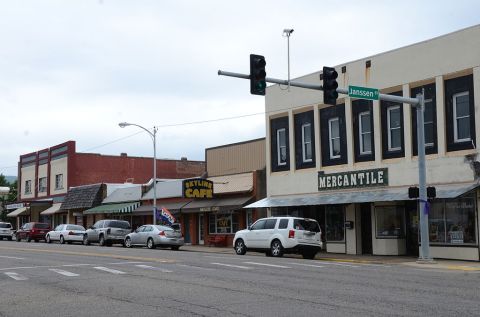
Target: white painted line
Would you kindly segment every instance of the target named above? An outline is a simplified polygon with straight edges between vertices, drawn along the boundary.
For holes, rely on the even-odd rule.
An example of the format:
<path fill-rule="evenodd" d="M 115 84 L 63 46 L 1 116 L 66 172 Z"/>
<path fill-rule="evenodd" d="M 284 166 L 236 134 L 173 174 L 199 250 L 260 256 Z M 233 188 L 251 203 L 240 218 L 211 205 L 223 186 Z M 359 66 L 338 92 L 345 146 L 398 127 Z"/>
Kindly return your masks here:
<path fill-rule="evenodd" d="M 105 267 L 94 267 L 95 269 L 111 273 L 116 274 L 124 274 L 126 273 L 118 270 L 112 269 Z"/>
<path fill-rule="evenodd" d="M 71 272 L 59 269 L 49 269 L 49 270 L 62 275 L 70 277 L 75 277 L 80 275 L 72 272 Z"/>
<path fill-rule="evenodd" d="M 136 264 L 147 263 L 149 262 L 141 261 L 129 261 L 125 262 L 119 262 L 107 263 L 110 265 L 114 265 L 131 264 Z"/>
<path fill-rule="evenodd" d="M 24 276 L 17 274 L 19 273 L 11 272 L 5 272 L 4 274 L 16 280 L 28 280 L 28 278 Z"/>
<path fill-rule="evenodd" d="M 243 262 L 244 264 L 248 264 L 262 266 L 272 267 L 279 268 L 283 268 L 287 269 L 291 268 L 291 267 L 279 265 L 267 264 L 263 263 L 251 262 Z"/>
<path fill-rule="evenodd" d="M 212 263 L 210 264 L 216 265 L 229 267 L 243 269 L 251 269 L 250 267 L 235 265 L 220 263 Z"/>
<path fill-rule="evenodd" d="M 294 265 L 309 267 L 322 268 L 325 266 L 317 265 L 309 264 L 293 263 L 289 263 L 287 264 Z"/>
<path fill-rule="evenodd" d="M 136 267 L 140 267 L 140 268 L 156 270 L 160 271 L 164 273 L 172 273 L 173 271 L 160 268 L 147 265 L 135 265 Z"/>
<path fill-rule="evenodd" d="M 343 263 L 345 262 L 340 263 L 327 261 L 322 261 L 322 264 L 331 265 L 340 266 L 349 267 L 358 268 L 361 267 L 357 265 L 345 264 Z"/>
<path fill-rule="evenodd" d="M 184 264 L 175 264 L 178 266 L 189 268 L 197 269 L 208 270 L 213 270 L 215 269 L 203 267 L 197 266 L 188 265 Z"/>
<path fill-rule="evenodd" d="M 17 257 L 5 256 L 0 256 L 0 258 L 16 259 L 23 260 L 24 258 Z"/>

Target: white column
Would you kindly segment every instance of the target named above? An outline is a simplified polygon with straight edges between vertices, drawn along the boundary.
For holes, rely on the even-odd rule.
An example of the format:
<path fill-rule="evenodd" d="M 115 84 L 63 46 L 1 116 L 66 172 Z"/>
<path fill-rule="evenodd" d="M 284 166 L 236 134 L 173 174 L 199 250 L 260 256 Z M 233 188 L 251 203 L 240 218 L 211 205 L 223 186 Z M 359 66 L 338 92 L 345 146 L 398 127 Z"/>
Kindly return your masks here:
<path fill-rule="evenodd" d="M 444 85 L 443 76 L 435 76 L 436 96 L 436 104 L 437 126 L 437 131 L 438 153 L 439 157 L 445 156 L 446 152 L 446 123 L 445 112 L 444 89 Z"/>
<path fill-rule="evenodd" d="M 411 108 L 410 104 L 404 103 L 403 105 L 404 137 L 404 143 L 405 161 L 411 161 L 412 157 L 412 133 L 411 112 Z M 403 97 L 410 97 L 410 89 L 409 84 L 404 84 L 402 88 L 403 88 Z"/>
<path fill-rule="evenodd" d="M 475 102 L 474 106 L 475 112 L 475 122 L 476 144 L 477 152 L 480 145 L 480 67 L 475 67 L 473 70 L 474 102 Z"/>
<path fill-rule="evenodd" d="M 321 142 L 320 137 L 321 139 L 320 126 L 320 121 L 319 108 L 318 106 L 314 106 L 314 125 L 315 145 L 316 169 L 320 171 L 321 165 Z"/>
<path fill-rule="evenodd" d="M 266 170 L 267 196 L 270 196 L 270 193 L 269 193 L 271 186 L 268 186 L 269 182 L 270 182 L 271 170 L 271 141 L 270 128 L 271 130 L 270 123 L 270 117 L 266 116 L 266 120 L 265 124 L 266 130 Z"/>
<path fill-rule="evenodd" d="M 291 108 L 288 112 L 288 116 L 289 134 L 289 149 L 290 167 L 290 171 L 293 173 L 295 170 L 295 141 L 294 137 L 295 133 L 294 128 L 294 118 L 293 111 Z"/>
<path fill-rule="evenodd" d="M 375 159 L 376 166 L 377 165 L 378 167 L 381 163 L 382 157 L 381 130 L 381 120 L 380 101 L 374 99 L 373 104 L 373 115 L 374 137 Z"/>
<path fill-rule="evenodd" d="M 345 142 L 347 142 L 347 152 L 348 166 L 353 167 L 354 160 L 354 156 L 353 123 L 352 114 L 351 99 L 349 98 L 345 98 L 345 109 L 346 131 L 346 138 Z"/>

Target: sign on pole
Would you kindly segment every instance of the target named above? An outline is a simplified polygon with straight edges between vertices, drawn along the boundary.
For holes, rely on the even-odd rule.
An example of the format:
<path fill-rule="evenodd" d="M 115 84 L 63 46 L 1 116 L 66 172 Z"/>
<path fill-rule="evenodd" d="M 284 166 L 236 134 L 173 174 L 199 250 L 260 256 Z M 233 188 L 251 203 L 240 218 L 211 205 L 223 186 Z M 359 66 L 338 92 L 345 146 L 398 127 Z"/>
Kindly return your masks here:
<path fill-rule="evenodd" d="M 349 97 L 354 98 L 364 99 L 373 100 L 379 100 L 379 91 L 378 89 L 355 86 L 350 86 L 352 85 L 348 86 L 348 93 Z"/>

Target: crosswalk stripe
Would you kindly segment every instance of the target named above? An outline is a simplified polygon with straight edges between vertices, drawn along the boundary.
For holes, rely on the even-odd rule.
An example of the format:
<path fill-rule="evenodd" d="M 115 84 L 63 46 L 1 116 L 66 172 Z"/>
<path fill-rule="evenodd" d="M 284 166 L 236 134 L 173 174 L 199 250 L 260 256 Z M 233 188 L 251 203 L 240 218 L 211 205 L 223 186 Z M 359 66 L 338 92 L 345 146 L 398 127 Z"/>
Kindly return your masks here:
<path fill-rule="evenodd" d="M 62 275 L 70 277 L 75 277 L 80 275 L 72 272 L 71 272 L 59 269 L 49 269 L 49 270 Z"/>
<path fill-rule="evenodd" d="M 248 264 L 262 266 L 272 267 L 279 268 L 283 268 L 287 269 L 291 268 L 291 267 L 279 265 L 270 264 L 254 262 L 243 262 L 244 264 Z"/>
<path fill-rule="evenodd" d="M 112 269 L 105 267 L 94 267 L 95 269 L 111 273 L 116 274 L 124 274 L 126 273 L 118 270 Z"/>
<path fill-rule="evenodd" d="M 220 263 L 212 263 L 210 264 L 216 265 L 230 267 L 242 269 L 251 269 L 250 267 L 235 265 Z"/>
<path fill-rule="evenodd" d="M 160 268 L 147 265 L 135 265 L 135 266 L 140 268 L 156 270 L 160 271 L 164 273 L 172 273 L 173 271 Z"/>
<path fill-rule="evenodd" d="M 13 272 L 5 272 L 4 274 L 16 280 L 28 280 L 28 278 L 17 273 Z"/>

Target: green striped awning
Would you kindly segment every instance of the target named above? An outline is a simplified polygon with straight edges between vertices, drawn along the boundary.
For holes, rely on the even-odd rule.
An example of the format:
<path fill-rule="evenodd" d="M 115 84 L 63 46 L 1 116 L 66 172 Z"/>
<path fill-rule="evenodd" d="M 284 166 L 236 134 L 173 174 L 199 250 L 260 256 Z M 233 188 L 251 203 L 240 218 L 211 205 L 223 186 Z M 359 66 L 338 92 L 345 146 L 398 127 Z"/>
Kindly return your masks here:
<path fill-rule="evenodd" d="M 83 211 L 83 215 L 90 214 L 111 214 L 128 213 L 132 213 L 136 208 L 140 206 L 140 202 L 131 202 L 127 203 L 123 203 L 111 204 L 100 205 L 90 209 Z"/>

